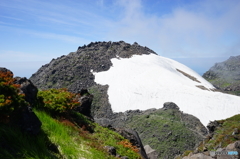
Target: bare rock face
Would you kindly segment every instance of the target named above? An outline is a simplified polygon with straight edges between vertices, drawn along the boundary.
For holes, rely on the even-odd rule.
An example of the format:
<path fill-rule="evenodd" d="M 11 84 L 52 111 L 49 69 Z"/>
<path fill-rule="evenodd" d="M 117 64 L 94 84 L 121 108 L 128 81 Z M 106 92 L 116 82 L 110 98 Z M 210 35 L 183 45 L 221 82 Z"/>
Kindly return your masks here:
<path fill-rule="evenodd" d="M 212 67 L 205 73 L 203 74 L 203 78 L 204 78 L 214 85 L 217 88 L 221 91 L 228 93 L 231 93 L 236 95 L 240 95 L 240 56 L 231 56 L 229 59 L 223 62 L 217 63 Z"/>
<path fill-rule="evenodd" d="M 81 106 L 76 107 L 75 110 L 80 113 L 88 117 L 93 120 L 93 118 L 91 114 L 91 108 L 93 97 L 91 94 L 90 95 L 87 89 L 82 89 L 80 92 L 81 98 L 79 99 L 80 105 Z"/>

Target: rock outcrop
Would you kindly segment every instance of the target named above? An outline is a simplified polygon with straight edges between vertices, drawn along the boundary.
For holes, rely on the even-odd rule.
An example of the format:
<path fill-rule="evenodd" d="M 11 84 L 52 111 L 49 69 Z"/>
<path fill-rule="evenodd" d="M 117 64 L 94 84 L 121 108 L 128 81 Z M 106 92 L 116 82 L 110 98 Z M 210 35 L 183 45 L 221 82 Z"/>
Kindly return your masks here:
<path fill-rule="evenodd" d="M 24 78 L 19 77 L 15 77 L 16 81 L 15 82 L 16 84 L 20 84 L 20 88 L 21 92 L 19 92 L 25 94 L 25 100 L 31 104 L 31 105 L 35 104 L 33 103 L 36 102 L 38 90 L 36 86 L 34 85 L 33 84 L 31 81 L 24 77 Z"/>
<path fill-rule="evenodd" d="M 83 89 L 79 92 L 81 96 L 80 100 L 79 98 L 80 105 L 74 109 L 76 110 L 76 111 L 88 117 L 92 120 L 93 120 L 93 118 L 91 114 L 91 108 L 93 97 L 91 94 L 90 95 L 87 89 Z"/>
<path fill-rule="evenodd" d="M 136 54 L 140 55 L 145 54 L 156 53 L 147 47 L 143 47 L 135 43 L 131 45 L 122 41 L 118 42 L 97 42 L 88 44 L 78 48 L 77 52 L 71 52 L 66 56 L 62 56 L 56 59 L 52 59 L 50 63 L 43 66 L 35 73 L 29 78 L 37 87 L 42 89 L 55 88 L 60 88 L 65 87 L 69 90 L 76 93 L 81 89 L 88 88 L 96 84 L 94 81 L 94 76 L 92 72 L 99 72 L 108 70 L 112 66 L 111 59 L 119 57 L 124 58 L 128 58 Z"/>
<path fill-rule="evenodd" d="M 229 59 L 223 62 L 217 63 L 212 67 L 207 72 L 203 74 L 203 77 L 211 83 L 217 88 L 221 91 L 228 93 L 232 93 L 238 95 L 240 95 L 240 56 L 231 56 Z"/>
<path fill-rule="evenodd" d="M 116 129 L 116 133 L 117 132 L 125 138 L 129 140 L 132 144 L 132 145 L 137 147 L 139 150 L 139 154 L 141 155 L 142 159 L 148 159 L 148 157 L 143 146 L 140 138 L 137 132 L 133 130 L 129 129 Z"/>

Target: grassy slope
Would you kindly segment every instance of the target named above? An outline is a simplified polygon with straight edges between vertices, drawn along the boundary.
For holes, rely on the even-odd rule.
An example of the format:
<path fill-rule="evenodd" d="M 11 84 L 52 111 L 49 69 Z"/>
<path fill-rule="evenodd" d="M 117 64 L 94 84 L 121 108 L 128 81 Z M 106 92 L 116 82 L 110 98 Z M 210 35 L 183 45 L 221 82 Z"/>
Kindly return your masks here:
<path fill-rule="evenodd" d="M 225 147 L 229 144 L 240 139 L 240 133 L 233 135 L 234 129 L 236 129 L 240 130 L 240 114 L 239 114 L 232 117 L 228 118 L 227 119 L 218 121 L 219 124 L 220 122 L 220 126 L 214 131 L 214 133 L 213 137 L 206 140 L 204 145 L 202 144 L 199 148 L 199 150 L 202 150 L 203 146 L 207 147 L 208 150 L 213 150 L 217 148 L 218 146 L 221 147 Z"/>
<path fill-rule="evenodd" d="M 108 129 L 102 127 L 97 124 L 89 122 L 85 117 L 78 113 L 75 113 L 75 120 L 84 120 L 90 124 L 94 127 L 94 133 L 90 133 L 85 130 L 85 126 L 79 127 L 77 124 L 66 119 L 57 120 L 52 118 L 46 113 L 42 111 L 34 110 L 36 114 L 42 123 L 42 130 L 40 134 L 36 136 L 31 136 L 23 133 L 17 128 L 13 128 L 7 125 L 3 124 L 0 125 L 0 158 L 25 158 L 29 159 L 32 158 L 36 159 L 51 158 L 62 158 L 73 159 L 77 158 L 98 159 L 111 159 L 115 157 L 109 155 L 103 147 L 107 145 L 110 146 L 114 146 L 116 149 L 118 154 L 122 156 L 127 156 L 130 158 L 139 158 L 139 155 L 130 149 L 123 146 L 119 142 L 124 140 L 124 138 L 115 132 Z M 48 146 L 52 144 L 52 143 L 58 147 L 59 153 L 54 152 L 49 150 Z"/>

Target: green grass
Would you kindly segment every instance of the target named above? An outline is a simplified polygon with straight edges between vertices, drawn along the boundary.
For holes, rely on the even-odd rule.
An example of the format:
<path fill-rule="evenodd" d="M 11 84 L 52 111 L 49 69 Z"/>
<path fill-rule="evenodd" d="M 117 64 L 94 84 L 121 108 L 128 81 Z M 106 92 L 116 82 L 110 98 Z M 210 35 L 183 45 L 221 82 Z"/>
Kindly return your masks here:
<path fill-rule="evenodd" d="M 36 114 L 41 121 L 42 123 L 42 128 L 49 138 L 50 141 L 56 145 L 57 145 L 60 152 L 60 154 L 64 155 L 67 158 L 78 158 L 83 157 L 85 158 L 91 156 L 91 153 L 86 145 L 79 135 L 78 131 L 74 129 L 74 128 L 70 126 L 64 125 L 58 121 L 52 118 L 47 114 L 45 112 L 35 111 Z"/>
<path fill-rule="evenodd" d="M 124 145 L 118 144 L 125 139 L 122 136 L 115 132 L 106 128 L 104 128 L 95 123 L 93 123 L 84 116 L 76 112 L 69 113 L 72 115 L 68 118 L 62 118 L 56 119 L 52 118 L 49 114 L 43 111 L 37 110 L 33 110 L 42 123 L 41 132 L 36 136 L 32 136 L 28 134 L 22 132 L 19 128 L 4 124 L 0 124 L 0 158 L 19 159 L 56 159 L 60 158 L 69 159 L 77 159 L 81 158 L 92 159 L 114 159 L 115 157 L 108 154 L 104 148 L 104 146 L 114 146 L 116 149 L 118 154 L 122 156 L 127 156 L 132 159 L 136 159 L 140 158 L 138 154 L 132 150 L 123 146 Z M 58 149 L 59 153 L 53 152 L 47 147 L 51 144 L 55 145 Z M 91 133 L 87 130 L 89 126 L 92 128 L 94 133 Z"/>
<path fill-rule="evenodd" d="M 216 129 L 212 138 L 210 139 L 205 140 L 205 145 L 201 144 L 198 149 L 201 151 L 203 148 L 203 146 L 207 147 L 209 151 L 210 150 L 215 150 L 217 146 L 221 144 L 221 147 L 225 147 L 229 144 L 240 139 L 240 134 L 237 134 L 233 135 L 233 132 L 236 127 L 239 131 L 240 129 L 240 114 L 239 114 L 229 118 L 226 118 L 228 119 L 217 121 L 222 125 Z"/>
<path fill-rule="evenodd" d="M 121 141 L 125 139 L 120 135 L 117 133 L 106 128 L 104 128 L 96 124 L 95 133 L 92 135 L 101 143 L 103 143 L 103 145 L 112 146 L 116 148 L 118 154 L 120 154 L 122 156 L 127 156 L 131 159 L 139 159 L 140 157 L 139 155 L 130 149 L 123 146 L 124 145 L 119 144 L 120 140 Z"/>
<path fill-rule="evenodd" d="M 114 158 L 110 156 L 106 153 L 106 152 L 101 149 L 100 150 L 95 148 L 91 142 L 93 142 L 90 136 L 92 136 L 91 135 L 72 125 L 74 124 L 67 120 L 66 120 L 65 124 L 62 123 L 57 120 L 52 118 L 47 114 L 44 112 L 39 111 L 35 111 L 35 112 L 38 117 L 42 122 L 43 123 L 42 128 L 49 138 L 50 141 L 56 145 L 57 145 L 60 152 L 61 156 L 64 156 L 64 158 L 74 159 L 81 158 L 93 159 L 97 159 Z M 80 120 L 84 118 L 83 116 L 79 114 L 78 117 L 75 113 L 75 118 L 79 117 L 78 119 Z"/>
<path fill-rule="evenodd" d="M 194 135 L 181 121 L 178 111 L 169 109 L 164 111 L 160 110 L 154 113 L 151 113 L 147 115 L 136 115 L 129 119 L 128 124 L 127 122 L 127 127 L 135 130 L 139 133 L 140 138 L 142 139 L 143 145 L 149 145 L 153 148 L 160 152 L 160 158 L 165 158 L 163 157 L 169 156 L 174 158 L 174 156 L 171 156 L 172 152 L 176 152 L 179 150 L 180 152 L 184 152 L 184 150 L 188 149 L 188 145 L 192 144 L 195 145 L 196 141 L 196 139 Z"/>
<path fill-rule="evenodd" d="M 46 135 L 42 132 L 37 136 L 33 136 L 23 133 L 19 128 L 10 126 L 10 125 L 1 124 L 0 127 L 0 158 L 7 158 L 11 159 L 18 158 L 25 158 L 29 159 L 33 158 L 35 159 L 51 158 L 53 159 L 58 158 L 60 157 L 56 154 L 51 153 L 47 148 L 47 143 L 48 139 Z"/>

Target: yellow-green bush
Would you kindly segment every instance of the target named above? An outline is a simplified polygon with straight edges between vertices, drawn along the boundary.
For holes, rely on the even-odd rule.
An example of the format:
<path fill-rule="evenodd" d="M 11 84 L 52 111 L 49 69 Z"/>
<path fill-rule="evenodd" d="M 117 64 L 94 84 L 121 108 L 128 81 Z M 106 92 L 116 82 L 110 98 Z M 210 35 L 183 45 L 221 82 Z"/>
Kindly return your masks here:
<path fill-rule="evenodd" d="M 79 94 L 75 94 L 70 92 L 63 88 L 59 89 L 52 89 L 41 91 L 38 92 L 38 102 L 39 100 L 38 108 L 42 108 L 49 111 L 53 113 L 63 113 L 68 111 L 79 105 L 80 103 L 78 100 L 80 96 Z"/>

